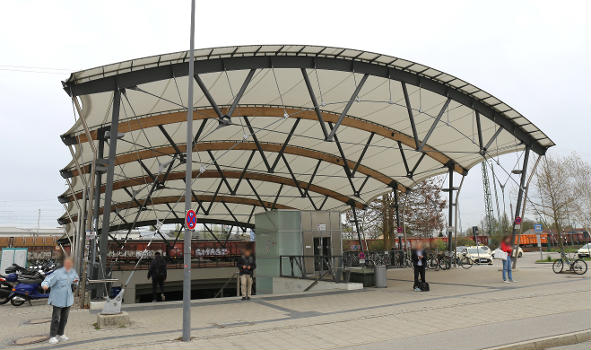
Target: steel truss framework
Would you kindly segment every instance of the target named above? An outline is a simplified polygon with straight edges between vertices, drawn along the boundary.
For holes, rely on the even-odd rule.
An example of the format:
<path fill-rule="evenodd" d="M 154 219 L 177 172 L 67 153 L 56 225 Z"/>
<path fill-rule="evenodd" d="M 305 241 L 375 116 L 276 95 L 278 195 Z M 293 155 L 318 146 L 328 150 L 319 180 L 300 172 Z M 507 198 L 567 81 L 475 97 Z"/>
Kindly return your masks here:
<path fill-rule="evenodd" d="M 453 172 L 464 175 L 484 158 L 524 149 L 543 155 L 553 143 L 532 124 L 508 106 L 485 92 L 452 76 L 425 66 L 393 57 L 355 50 L 307 46 L 256 46 L 197 50 L 193 81 L 199 86 L 193 119 L 200 121 L 191 146 L 198 157 L 199 170 L 193 171 L 192 200 L 203 224 L 222 224 L 244 229 L 253 228 L 252 218 L 257 210 L 291 209 L 338 210 L 349 208 L 364 209 L 367 202 L 387 191 L 403 192 L 422 179 L 447 172 L 449 177 L 449 224 L 452 225 Z M 187 148 L 179 128 L 186 119 L 186 110 L 181 93 L 188 80 L 187 52 L 136 60 L 75 73 L 63 85 L 74 101 L 83 105 L 78 121 L 61 139 L 76 150 L 72 162 L 60 172 L 73 186 L 58 199 L 68 205 L 68 212 L 58 222 L 69 226 L 84 216 L 78 208 L 86 207 L 84 189 L 93 182 L 92 224 L 100 234 L 99 248 L 105 262 L 108 235 L 117 230 L 125 230 L 124 244 L 134 227 L 155 225 L 159 236 L 161 224 L 184 222 L 184 214 L 178 205 L 184 197 L 184 170 Z M 88 143 L 98 144 L 97 159 L 88 156 Z M 402 224 L 395 204 L 397 227 Z M 469 122 L 472 126 L 473 137 L 469 137 Z M 361 233 L 353 210 L 360 241 Z"/>

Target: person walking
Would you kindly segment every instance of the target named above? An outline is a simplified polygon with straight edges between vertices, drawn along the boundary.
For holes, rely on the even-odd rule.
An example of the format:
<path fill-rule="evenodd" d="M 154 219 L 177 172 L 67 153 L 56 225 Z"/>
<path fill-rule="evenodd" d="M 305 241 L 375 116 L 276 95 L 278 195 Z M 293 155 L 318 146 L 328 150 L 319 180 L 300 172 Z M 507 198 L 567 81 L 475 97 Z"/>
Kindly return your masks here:
<path fill-rule="evenodd" d="M 153 259 L 150 264 L 147 277 L 148 279 L 152 278 L 152 288 L 153 302 L 161 301 L 165 299 L 163 286 L 165 281 L 167 277 L 167 264 L 165 259 L 161 256 L 160 252 L 156 252 Z M 156 293 L 159 286 L 160 293 Z"/>
<path fill-rule="evenodd" d="M 78 283 L 79 277 L 73 267 L 73 261 L 70 257 L 66 257 L 63 262 L 63 266 L 47 276 L 41 284 L 43 291 L 50 289 L 48 304 L 53 306 L 50 328 L 50 335 L 49 344 L 56 344 L 60 341 L 66 341 L 69 339 L 64 333 L 68 318 L 70 308 L 74 301 L 72 289 L 72 285 Z"/>
<path fill-rule="evenodd" d="M 425 268 L 427 263 L 426 252 L 422 241 L 417 241 L 415 248 L 411 250 L 411 260 L 413 265 L 414 275 L 414 282 L 413 289 L 418 292 L 423 291 L 422 286 L 424 286 L 426 282 L 425 277 Z"/>
<path fill-rule="evenodd" d="M 513 251 L 511 243 L 511 236 L 507 235 L 503 237 L 500 247 L 502 251 L 507 253 L 507 259 L 502 261 L 503 265 L 502 272 L 502 278 L 505 283 L 510 283 L 515 282 L 512 277 L 512 255 Z M 508 281 L 507 279 L 508 276 Z"/>
<path fill-rule="evenodd" d="M 243 251 L 243 253 L 239 259 L 238 258 L 237 266 L 239 270 L 240 285 L 241 289 L 242 300 L 250 300 L 251 292 L 252 292 L 253 274 L 256 267 L 255 259 L 252 255 L 252 251 L 248 248 Z"/>

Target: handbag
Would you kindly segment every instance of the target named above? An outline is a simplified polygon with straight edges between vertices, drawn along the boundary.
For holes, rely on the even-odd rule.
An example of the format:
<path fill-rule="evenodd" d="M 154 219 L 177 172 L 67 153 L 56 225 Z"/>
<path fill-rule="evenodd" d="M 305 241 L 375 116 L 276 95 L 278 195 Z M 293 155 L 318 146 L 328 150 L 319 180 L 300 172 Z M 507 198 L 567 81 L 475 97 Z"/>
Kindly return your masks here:
<path fill-rule="evenodd" d="M 507 260 L 508 255 L 509 254 L 505 252 L 498 248 L 494 251 L 494 259 L 499 259 L 504 261 Z"/>

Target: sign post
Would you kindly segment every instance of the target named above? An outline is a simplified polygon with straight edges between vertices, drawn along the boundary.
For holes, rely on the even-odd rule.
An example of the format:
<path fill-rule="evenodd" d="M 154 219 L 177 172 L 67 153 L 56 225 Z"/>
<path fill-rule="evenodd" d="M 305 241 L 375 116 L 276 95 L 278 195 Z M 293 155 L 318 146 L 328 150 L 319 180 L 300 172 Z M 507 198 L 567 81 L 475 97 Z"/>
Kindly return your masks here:
<path fill-rule="evenodd" d="M 479 249 L 480 249 L 478 240 L 477 238 L 479 230 L 478 231 L 478 226 L 473 226 L 472 229 L 474 240 L 476 247 L 478 259 L 479 264 L 480 262 Z"/>
<path fill-rule="evenodd" d="M 534 227 L 535 233 L 536 231 L 537 244 L 539 248 L 540 254 L 540 259 L 543 260 L 542 246 L 541 241 L 542 225 L 540 224 L 535 224 Z"/>
<path fill-rule="evenodd" d="M 191 209 L 187 211 L 186 216 L 186 222 L 185 220 L 186 228 L 189 230 L 194 230 L 196 226 L 197 222 L 196 212 L 193 210 Z"/>
<path fill-rule="evenodd" d="M 193 177 L 192 172 L 192 155 L 193 147 L 189 147 L 193 141 L 193 108 L 194 62 L 194 44 L 195 22 L 195 0 L 191 0 L 190 41 L 188 79 L 187 119 L 186 136 L 185 179 L 185 212 L 191 211 Z M 184 264 L 183 279 L 182 341 L 186 342 L 190 342 L 191 328 L 191 247 L 192 231 L 185 226 L 184 239 L 183 238 L 184 245 L 183 260 Z"/>

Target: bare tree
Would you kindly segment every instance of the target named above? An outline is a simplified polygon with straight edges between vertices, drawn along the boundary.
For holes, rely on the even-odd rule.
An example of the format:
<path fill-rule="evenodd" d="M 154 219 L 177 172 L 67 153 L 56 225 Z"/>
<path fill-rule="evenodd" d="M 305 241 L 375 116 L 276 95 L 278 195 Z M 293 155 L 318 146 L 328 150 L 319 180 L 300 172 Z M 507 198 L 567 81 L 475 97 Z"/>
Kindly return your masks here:
<path fill-rule="evenodd" d="M 445 227 L 445 221 L 442 210 L 446 207 L 446 201 L 441 198 L 440 178 L 431 178 L 417 184 L 408 193 L 399 193 L 399 205 L 401 218 L 404 218 L 404 224 L 411 235 L 429 237 L 442 231 Z M 377 238 L 383 234 L 384 248 L 389 249 L 395 240 L 396 223 L 395 210 L 395 199 L 394 192 L 384 194 L 370 203 L 365 210 L 355 209 L 362 234 L 367 238 Z M 354 225 L 351 221 L 354 213 L 350 210 L 346 214 L 348 226 L 345 230 L 356 236 Z"/>
<path fill-rule="evenodd" d="M 574 154 L 572 157 L 571 175 L 573 179 L 573 191 L 576 198 L 572 206 L 572 217 L 576 224 L 583 226 L 588 233 L 591 228 L 591 165 L 580 158 L 578 155 Z"/>
<path fill-rule="evenodd" d="M 559 243 L 562 248 L 563 245 L 562 231 L 569 217 L 569 212 L 573 210 L 577 197 L 574 178 L 572 175 L 572 170 L 576 157 L 572 155 L 565 157 L 553 157 L 546 154 L 536 172 L 537 180 L 537 187 L 539 198 L 539 202 L 537 206 L 540 212 L 555 228 L 559 236 Z"/>
<path fill-rule="evenodd" d="M 405 223 L 412 234 L 426 237 L 430 237 L 442 232 L 445 227 L 445 220 L 443 211 L 446 206 L 447 201 L 441 197 L 441 190 L 440 179 L 436 178 L 431 178 L 417 184 L 410 192 L 406 193 L 400 197 L 401 202 L 404 206 L 404 210 L 402 214 L 405 219 Z"/>

